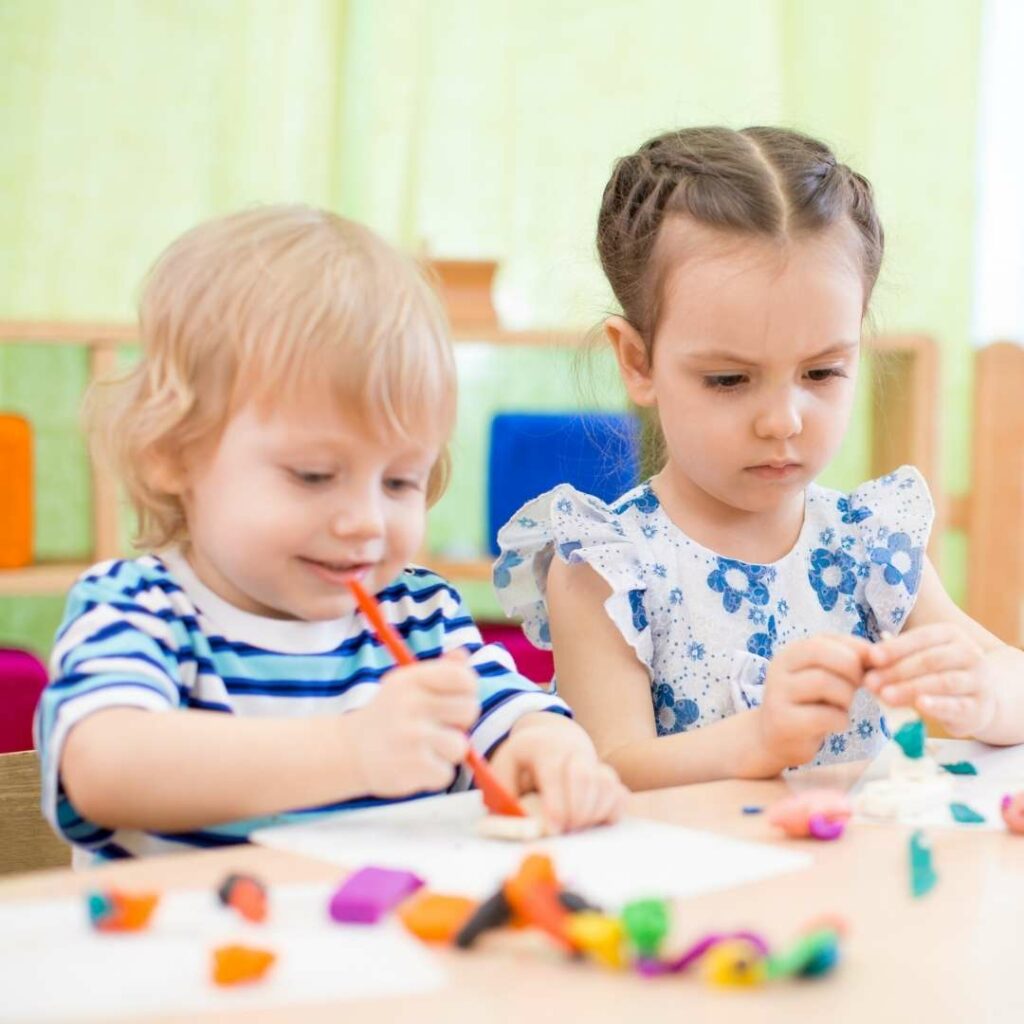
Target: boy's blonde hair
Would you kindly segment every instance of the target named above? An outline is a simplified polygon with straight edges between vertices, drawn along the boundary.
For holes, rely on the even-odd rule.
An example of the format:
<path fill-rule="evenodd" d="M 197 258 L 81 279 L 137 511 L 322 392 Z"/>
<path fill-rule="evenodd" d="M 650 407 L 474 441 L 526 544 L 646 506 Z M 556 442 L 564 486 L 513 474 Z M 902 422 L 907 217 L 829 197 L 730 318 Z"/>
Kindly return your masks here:
<path fill-rule="evenodd" d="M 172 244 L 148 274 L 140 306 L 141 360 L 127 376 L 94 385 L 86 399 L 86 417 L 95 458 L 110 468 L 124 484 L 138 516 L 138 545 L 155 550 L 187 537 L 182 501 L 161 484 L 160 462 L 215 443 L 233 411 L 253 400 L 264 410 L 324 386 L 349 414 L 359 418 L 380 437 L 436 438 L 442 452 L 430 475 L 426 499 L 432 504 L 443 492 L 449 473 L 447 446 L 457 411 L 455 365 L 443 309 L 419 266 L 362 226 L 324 211 L 302 206 L 270 206 L 249 210 L 199 225 Z"/>

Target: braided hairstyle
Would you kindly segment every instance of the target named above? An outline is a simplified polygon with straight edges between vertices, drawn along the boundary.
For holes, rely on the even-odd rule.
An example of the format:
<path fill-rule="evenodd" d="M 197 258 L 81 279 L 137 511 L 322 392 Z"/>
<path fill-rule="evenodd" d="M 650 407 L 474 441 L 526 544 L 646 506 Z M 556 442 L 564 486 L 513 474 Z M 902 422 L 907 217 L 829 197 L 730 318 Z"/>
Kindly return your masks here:
<path fill-rule="evenodd" d="M 696 127 L 662 134 L 644 143 L 636 152 L 617 161 L 604 193 L 598 219 L 597 244 L 602 266 L 625 316 L 645 341 L 649 358 L 658 317 L 661 285 L 666 268 L 659 267 L 654 248 L 666 219 L 676 215 L 726 232 L 771 238 L 780 242 L 821 231 L 848 219 L 858 235 L 866 305 L 877 278 L 884 248 L 884 237 L 868 180 L 837 160 L 827 145 L 797 132 L 775 127 L 752 127 L 737 131 L 721 127 Z"/>

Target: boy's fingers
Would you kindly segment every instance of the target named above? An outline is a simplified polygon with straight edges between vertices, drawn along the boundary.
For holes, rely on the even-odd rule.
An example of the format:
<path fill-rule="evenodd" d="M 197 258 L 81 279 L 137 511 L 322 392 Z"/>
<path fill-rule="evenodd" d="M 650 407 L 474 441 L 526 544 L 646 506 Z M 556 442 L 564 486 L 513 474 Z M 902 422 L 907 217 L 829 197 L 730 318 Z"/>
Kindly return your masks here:
<path fill-rule="evenodd" d="M 476 722 L 480 708 L 475 695 L 442 695 L 430 694 L 425 699 L 424 709 L 430 717 L 446 726 L 456 727 L 462 730 L 467 730 Z"/>
<path fill-rule="evenodd" d="M 478 682 L 475 672 L 466 664 L 445 657 L 431 662 L 422 663 L 423 669 L 420 679 L 421 684 L 425 690 L 438 695 L 448 695 L 476 693 Z"/>
<path fill-rule="evenodd" d="M 442 726 L 432 730 L 429 742 L 431 749 L 436 756 L 444 761 L 449 767 L 460 763 L 464 760 L 469 741 L 465 734 L 461 730 Z"/>

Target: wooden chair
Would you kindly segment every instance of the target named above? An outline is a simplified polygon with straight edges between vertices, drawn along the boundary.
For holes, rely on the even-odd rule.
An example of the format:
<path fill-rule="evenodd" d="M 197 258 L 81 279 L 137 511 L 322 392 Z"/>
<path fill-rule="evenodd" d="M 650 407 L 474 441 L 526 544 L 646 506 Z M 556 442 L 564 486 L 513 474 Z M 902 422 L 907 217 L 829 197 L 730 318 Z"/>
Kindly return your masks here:
<path fill-rule="evenodd" d="M 40 809 L 40 778 L 38 758 L 35 751 L 0 754 L 0 875 L 57 867 L 69 867 L 71 862 L 70 847 L 58 838 L 44 818 Z"/>

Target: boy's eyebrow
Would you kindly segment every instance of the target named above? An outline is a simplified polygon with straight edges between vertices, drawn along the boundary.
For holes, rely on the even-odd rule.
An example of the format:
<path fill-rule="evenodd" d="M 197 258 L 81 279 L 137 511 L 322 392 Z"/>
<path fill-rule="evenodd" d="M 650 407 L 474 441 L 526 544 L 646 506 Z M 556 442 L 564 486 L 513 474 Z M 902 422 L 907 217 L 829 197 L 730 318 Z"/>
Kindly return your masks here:
<path fill-rule="evenodd" d="M 683 358 L 692 361 L 719 361 L 752 366 L 757 364 L 744 355 L 723 349 L 703 349 L 696 351 L 683 353 Z M 800 362 L 810 362 L 838 355 L 844 355 L 857 348 L 860 344 L 859 340 L 841 340 L 809 356 L 803 358 Z"/>

